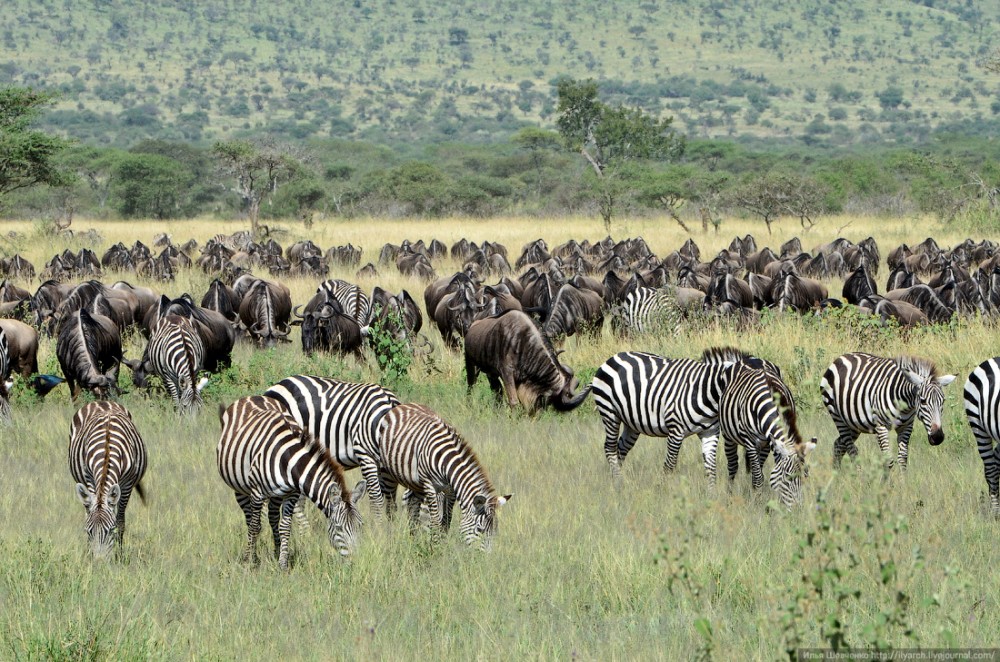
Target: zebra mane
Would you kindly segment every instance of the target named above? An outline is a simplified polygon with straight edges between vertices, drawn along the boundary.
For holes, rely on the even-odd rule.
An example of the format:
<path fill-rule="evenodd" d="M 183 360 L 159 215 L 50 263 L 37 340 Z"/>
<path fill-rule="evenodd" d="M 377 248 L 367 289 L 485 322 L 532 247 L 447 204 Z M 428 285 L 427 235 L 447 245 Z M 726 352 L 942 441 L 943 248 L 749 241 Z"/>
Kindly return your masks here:
<path fill-rule="evenodd" d="M 784 395 L 787 389 L 784 384 L 779 382 L 779 379 L 768 371 L 764 370 L 764 376 L 768 386 L 779 407 L 785 426 L 788 439 L 791 442 L 792 448 L 787 450 L 795 451 L 801 447 L 803 443 L 802 437 L 797 425 L 797 416 L 793 402 L 786 402 Z"/>
<path fill-rule="evenodd" d="M 704 350 L 701 356 L 701 361 L 710 365 L 721 365 L 729 363 L 734 363 L 751 358 L 749 354 L 739 349 L 732 347 L 713 347 Z"/>
<path fill-rule="evenodd" d="M 921 376 L 924 380 L 935 379 L 939 376 L 935 364 L 931 361 L 927 359 L 904 355 L 900 355 L 892 359 L 898 368 L 904 371 L 911 371 Z"/>
<path fill-rule="evenodd" d="M 343 473 L 343 467 L 331 454 L 328 448 L 318 439 L 308 431 L 298 425 L 290 414 L 283 413 L 283 417 L 286 423 L 301 439 L 306 446 L 311 450 L 319 453 L 324 458 L 324 462 L 332 469 L 336 477 L 336 482 L 340 488 L 341 495 L 341 499 L 345 504 L 350 503 L 351 497 L 351 493 L 346 484 Z"/>

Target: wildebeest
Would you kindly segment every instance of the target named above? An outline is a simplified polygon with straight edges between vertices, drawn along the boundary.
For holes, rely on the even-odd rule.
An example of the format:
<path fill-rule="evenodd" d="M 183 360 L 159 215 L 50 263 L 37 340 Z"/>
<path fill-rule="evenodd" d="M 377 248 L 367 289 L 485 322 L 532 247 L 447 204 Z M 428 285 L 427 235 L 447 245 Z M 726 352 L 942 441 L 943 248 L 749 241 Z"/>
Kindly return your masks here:
<path fill-rule="evenodd" d="M 38 333 L 34 328 L 20 321 L 9 319 L 0 319 L 0 328 L 6 334 L 9 360 L 9 371 L 20 375 L 26 380 L 33 374 L 38 372 L 37 352 L 38 348 Z"/>
<path fill-rule="evenodd" d="M 423 320 L 421 312 L 415 301 L 405 289 L 395 296 L 379 287 L 375 287 L 373 291 L 369 325 L 377 327 L 382 331 L 388 333 L 398 342 L 411 342 L 422 327 Z"/>
<path fill-rule="evenodd" d="M 282 284 L 258 279 L 243 296 L 239 311 L 240 319 L 252 338 L 259 344 L 266 348 L 274 347 L 279 341 L 288 341 L 287 336 L 290 330 L 291 301 L 289 289 Z"/>
<path fill-rule="evenodd" d="M 828 291 L 826 287 L 817 281 L 799 276 L 794 267 L 786 263 L 783 267 L 779 275 L 772 279 L 770 291 L 770 297 L 779 310 L 791 309 L 801 313 L 811 310 L 817 304 L 828 297 Z"/>
<path fill-rule="evenodd" d="M 561 287 L 553 300 L 542 329 L 550 341 L 557 344 L 564 338 L 574 335 L 579 332 L 585 332 L 594 337 L 599 337 L 604 321 L 603 300 L 597 293 L 589 290 L 582 290 L 567 283 Z"/>
<path fill-rule="evenodd" d="M 364 339 L 367 335 L 367 327 L 362 328 L 352 316 L 345 314 L 339 302 L 334 299 L 324 301 L 316 308 L 299 314 L 297 305 L 294 314 L 298 319 L 290 323 L 294 325 L 301 325 L 301 336 L 303 352 L 311 356 L 314 351 L 337 352 L 345 353 L 350 352 L 359 353 Z"/>
<path fill-rule="evenodd" d="M 514 408 L 519 402 L 530 411 L 547 402 L 559 410 L 571 410 L 582 404 L 590 391 L 589 385 L 574 395 L 577 382 L 571 370 L 560 362 L 554 349 L 534 322 L 524 312 L 511 310 L 496 317 L 477 320 L 471 325 L 465 339 L 465 360 L 468 389 L 474 386 L 481 371 L 486 374 L 491 388 L 500 400 L 502 383 L 509 405 Z"/>
<path fill-rule="evenodd" d="M 201 306 L 206 309 L 215 311 L 219 313 L 228 320 L 235 322 L 238 318 L 239 301 L 234 290 L 219 279 L 215 278 L 210 285 L 208 290 L 202 299 Z"/>
<path fill-rule="evenodd" d="M 875 282 L 865 265 L 861 265 L 846 279 L 842 293 L 843 298 L 849 303 L 857 305 L 862 300 L 871 296 L 878 294 Z"/>
<path fill-rule="evenodd" d="M 74 401 L 82 388 L 90 391 L 100 398 L 108 397 L 117 390 L 118 374 L 123 357 L 119 329 L 111 319 L 100 315 L 92 315 L 85 309 L 80 309 L 64 319 L 59 330 L 56 347 L 56 354 Z"/>
<path fill-rule="evenodd" d="M 442 297 L 433 312 L 433 318 L 447 346 L 456 349 L 467 331 L 480 307 L 478 301 L 475 289 L 470 282 L 466 281 L 455 291 Z"/>

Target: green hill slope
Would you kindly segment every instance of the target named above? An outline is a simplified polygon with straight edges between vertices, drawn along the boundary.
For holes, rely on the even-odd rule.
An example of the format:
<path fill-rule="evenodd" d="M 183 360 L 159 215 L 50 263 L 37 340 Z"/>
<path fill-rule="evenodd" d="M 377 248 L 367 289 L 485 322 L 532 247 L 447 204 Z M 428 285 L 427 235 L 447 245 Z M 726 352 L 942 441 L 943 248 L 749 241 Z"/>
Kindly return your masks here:
<path fill-rule="evenodd" d="M 948 122 L 984 123 L 1000 112 L 999 78 L 976 65 L 997 41 L 1000 4 L 992 0 L 721 1 L 637 2 L 581 0 L 573 3 L 497 1 L 356 0 L 332 3 L 187 0 L 153 2 L 9 0 L 0 23 L 0 83 L 60 88 L 64 94 L 48 124 L 88 140 L 122 144 L 145 136 L 202 141 L 263 128 L 290 137 L 328 136 L 405 140 L 449 137 L 485 141 L 502 138 L 524 121 L 546 125 L 554 118 L 553 80 L 560 76 L 598 79 L 607 98 L 676 117 L 677 127 L 693 136 L 804 136 L 808 142 L 848 142 L 878 136 L 893 138 L 916 135 Z"/>

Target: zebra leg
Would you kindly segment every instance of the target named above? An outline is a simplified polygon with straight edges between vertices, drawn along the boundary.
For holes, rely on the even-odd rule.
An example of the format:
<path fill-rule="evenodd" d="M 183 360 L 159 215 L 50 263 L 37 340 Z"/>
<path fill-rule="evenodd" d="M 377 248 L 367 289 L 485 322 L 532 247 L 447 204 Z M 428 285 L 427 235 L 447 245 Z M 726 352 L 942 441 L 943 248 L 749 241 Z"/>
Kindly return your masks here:
<path fill-rule="evenodd" d="M 602 412 L 602 420 L 605 430 L 605 439 L 604 448 L 605 456 L 610 468 L 612 478 L 619 478 L 621 473 L 619 446 L 620 442 L 618 438 L 621 427 L 621 423 L 617 417 L 613 415 L 605 416 Z"/>
<path fill-rule="evenodd" d="M 985 475 L 989 490 L 991 502 L 991 509 L 993 516 L 1000 519 L 1000 445 L 997 445 L 993 450 L 992 456 L 988 460 L 984 456 L 984 467 Z M 982 445 L 980 445 L 980 450 L 982 455 Z"/>
<path fill-rule="evenodd" d="M 727 438 L 724 441 L 724 450 L 727 460 L 727 466 L 729 482 L 729 488 L 731 489 L 738 471 L 739 462 L 738 453 L 738 448 L 737 443 Z"/>
<path fill-rule="evenodd" d="M 833 464 L 834 468 L 839 468 L 841 464 L 841 460 L 845 453 L 850 455 L 855 458 L 858 453 L 857 447 L 855 442 L 858 437 L 858 433 L 838 423 L 838 437 L 833 446 Z"/>
<path fill-rule="evenodd" d="M 424 484 L 425 495 L 423 502 L 423 508 L 426 509 L 428 525 L 432 535 L 432 539 L 436 541 L 440 538 L 442 526 L 442 520 L 440 502 L 440 495 L 432 484 Z"/>
<path fill-rule="evenodd" d="M 714 488 L 716 481 L 716 462 L 718 442 L 719 437 L 717 433 L 704 433 L 700 435 L 705 472 L 708 479 L 709 488 Z"/>
<path fill-rule="evenodd" d="M 456 501 L 456 497 L 455 493 L 443 492 L 440 495 L 441 519 L 441 527 L 443 531 L 447 532 L 450 528 L 453 513 L 453 509 Z"/>
<path fill-rule="evenodd" d="M 241 562 L 257 565 L 259 561 L 256 550 L 257 539 L 261 530 L 261 510 L 263 505 L 263 501 L 250 496 L 237 494 L 236 497 L 238 503 L 245 516 L 247 527 L 247 542 L 246 547 L 241 557 Z"/>
<path fill-rule="evenodd" d="M 889 428 L 885 426 L 877 426 L 875 432 L 877 441 L 881 451 L 885 457 L 885 470 L 890 471 L 896 459 L 890 454 Z M 897 438 L 901 437 L 902 433 L 902 427 L 897 433 Z"/>
<path fill-rule="evenodd" d="M 278 525 L 278 530 L 279 544 L 276 549 L 278 549 L 278 560 L 279 568 L 287 571 L 289 563 L 291 525 L 296 504 L 300 500 L 300 495 L 294 495 L 286 498 L 280 502 L 280 521 Z"/>
<path fill-rule="evenodd" d="M 668 438 L 667 443 L 667 452 L 663 468 L 664 472 L 671 473 L 676 469 L 678 458 L 683 438 L 681 439 Z"/>
<path fill-rule="evenodd" d="M 744 447 L 747 461 L 750 465 L 751 479 L 751 485 L 754 492 L 762 488 L 764 481 L 761 462 L 755 444 L 751 442 Z"/>
<path fill-rule="evenodd" d="M 421 509 L 424 498 L 423 494 L 411 490 L 407 490 L 403 498 L 408 514 L 411 534 L 415 533 L 418 528 L 420 523 Z"/>
<path fill-rule="evenodd" d="M 375 459 L 366 454 L 358 453 L 358 459 L 362 475 L 366 483 L 366 490 L 372 505 L 372 511 L 377 519 L 381 519 L 385 513 L 386 507 L 379 474 L 378 466 Z"/>
<path fill-rule="evenodd" d="M 293 517 L 298 524 L 301 531 L 311 531 L 311 524 L 305 513 L 305 506 L 306 500 L 301 497 L 301 494 L 300 497 L 296 503 Z"/>
<path fill-rule="evenodd" d="M 131 493 L 131 489 L 122 490 L 117 508 L 116 531 L 116 557 L 121 560 L 123 553 L 123 542 L 126 525 L 125 515 L 127 506 Z"/>
<path fill-rule="evenodd" d="M 900 470 L 905 472 L 907 468 L 908 452 L 908 443 L 913 427 L 912 420 L 910 424 L 902 426 L 897 429 L 897 443 L 898 449 L 897 460 Z M 888 430 L 887 435 L 888 438 Z"/>
<path fill-rule="evenodd" d="M 279 528 L 283 499 L 279 498 L 269 498 L 267 501 L 267 515 L 272 534 L 274 554 L 276 561 L 280 556 L 280 551 L 281 541 L 279 532 Z"/>

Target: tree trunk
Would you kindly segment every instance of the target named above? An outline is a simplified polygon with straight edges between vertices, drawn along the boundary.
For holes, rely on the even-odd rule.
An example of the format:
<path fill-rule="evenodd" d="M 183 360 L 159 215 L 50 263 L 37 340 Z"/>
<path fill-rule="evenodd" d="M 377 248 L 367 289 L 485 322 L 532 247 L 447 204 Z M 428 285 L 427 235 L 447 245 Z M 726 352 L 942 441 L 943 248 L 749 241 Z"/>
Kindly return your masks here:
<path fill-rule="evenodd" d="M 255 241 L 258 237 L 259 229 L 259 213 L 260 201 L 259 199 L 251 198 L 249 202 L 248 211 L 251 224 L 251 233 Z"/>

